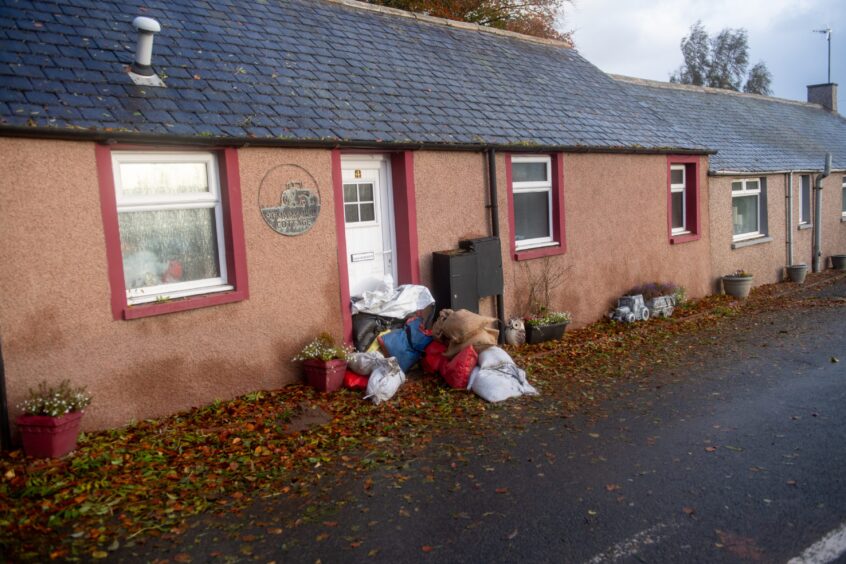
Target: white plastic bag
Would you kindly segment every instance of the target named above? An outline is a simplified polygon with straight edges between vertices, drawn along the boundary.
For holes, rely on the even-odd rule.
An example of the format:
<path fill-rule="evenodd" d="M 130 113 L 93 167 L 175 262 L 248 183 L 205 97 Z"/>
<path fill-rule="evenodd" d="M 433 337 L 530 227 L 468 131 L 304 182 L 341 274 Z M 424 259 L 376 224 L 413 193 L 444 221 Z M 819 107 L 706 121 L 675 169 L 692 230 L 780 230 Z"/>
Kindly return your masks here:
<path fill-rule="evenodd" d="M 472 391 L 487 401 L 493 403 L 524 395 L 538 395 L 538 391 L 527 382 L 525 372 L 514 364 L 509 364 L 493 369 L 481 369 L 473 380 L 471 387 Z"/>
<path fill-rule="evenodd" d="M 386 359 L 377 361 L 377 365 L 370 375 L 366 391 L 365 399 L 372 399 L 373 403 L 377 405 L 392 398 L 400 387 L 405 382 L 406 377 L 395 358 L 391 357 Z"/>
<path fill-rule="evenodd" d="M 504 365 L 515 364 L 513 360 L 507 352 L 498 347 L 489 347 L 479 353 L 479 367 L 484 369 L 487 368 L 495 368 Z"/>
<path fill-rule="evenodd" d="M 377 366 L 378 366 L 379 362 L 385 360 L 384 355 L 378 351 L 372 351 L 374 352 L 353 353 L 348 358 L 348 368 L 353 372 L 360 375 L 370 375 Z"/>
<path fill-rule="evenodd" d="M 378 290 L 364 292 L 362 297 L 353 301 L 351 305 L 352 313 L 367 313 L 386 317 L 402 319 L 415 312 L 424 309 L 430 305 L 434 304 L 434 299 L 428 288 L 418 285 L 403 285 L 393 289 L 393 280 L 386 276 L 386 279 Z"/>

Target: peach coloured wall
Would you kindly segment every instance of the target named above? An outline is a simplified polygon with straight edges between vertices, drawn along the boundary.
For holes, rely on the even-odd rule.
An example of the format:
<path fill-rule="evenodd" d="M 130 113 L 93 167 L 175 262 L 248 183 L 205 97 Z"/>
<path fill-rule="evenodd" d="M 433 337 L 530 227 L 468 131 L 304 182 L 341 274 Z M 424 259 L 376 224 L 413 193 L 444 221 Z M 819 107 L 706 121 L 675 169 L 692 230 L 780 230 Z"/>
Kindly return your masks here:
<path fill-rule="evenodd" d="M 95 397 L 82 423 L 87 429 L 118 426 L 131 420 L 157 416 L 259 389 L 276 388 L 301 378 L 290 358 L 308 338 L 325 329 L 341 335 L 339 286 L 329 151 L 241 149 L 239 155 L 250 295 L 248 301 L 129 321 L 114 321 L 112 313 L 93 143 L 0 138 L 0 175 L 3 185 L 0 201 L 4 216 L 0 229 L 0 329 L 11 414 L 28 389 L 42 379 L 58 383 L 63 377 L 87 386 Z M 276 165 L 294 163 L 306 168 L 318 182 L 323 206 L 316 225 L 303 236 L 287 237 L 275 233 L 264 222 L 258 209 L 258 188 L 265 173 Z"/>
<path fill-rule="evenodd" d="M 812 262 L 813 252 L 812 248 L 813 242 L 813 232 L 810 226 L 800 226 L 801 188 L 802 183 L 801 174 L 793 174 L 792 203 L 792 224 L 790 228 L 793 239 L 793 264 L 806 264 L 810 269 Z M 813 225 L 813 190 L 812 188 L 811 207 L 811 213 L 810 217 Z M 784 216 L 778 216 L 777 220 L 785 222 Z M 811 175 L 811 183 L 813 187 L 813 175 Z M 781 242 L 786 243 L 786 239 Z"/>
<path fill-rule="evenodd" d="M 499 218 L 503 247 L 506 317 L 521 314 L 528 268 L 535 272 L 547 264 L 552 270 L 565 269 L 567 278 L 553 292 L 551 308 L 573 312 L 575 327 L 595 321 L 609 310 L 617 296 L 634 285 L 655 281 L 673 281 L 686 287 L 691 296 L 703 296 L 707 291 L 710 272 L 706 175 L 707 160 L 703 158 L 701 164 L 700 191 L 702 240 L 670 246 L 667 231 L 667 160 L 665 156 L 603 155 L 564 155 L 564 181 L 567 254 L 550 258 L 516 262 L 512 260 L 509 247 L 508 203 L 504 158 L 500 153 L 497 163 Z M 424 284 L 431 280 L 431 251 L 456 248 L 460 238 L 489 235 L 485 157 L 480 154 L 452 154 L 422 152 L 415 154 L 415 175 L 421 261 Z"/>
<path fill-rule="evenodd" d="M 833 173 L 823 181 L 822 200 L 823 209 L 822 216 L 822 229 L 821 233 L 822 241 L 822 265 L 827 267 L 830 254 L 846 254 L 846 218 L 842 214 L 842 201 L 843 185 L 846 180 L 846 172 L 841 171 Z"/>
<path fill-rule="evenodd" d="M 716 293 L 720 291 L 720 276 L 742 269 L 755 275 L 754 285 L 761 285 L 783 280 L 786 262 L 785 207 L 785 194 L 786 180 L 783 174 L 765 176 L 767 183 L 768 234 L 772 241 L 736 249 L 732 249 L 733 228 L 732 223 L 732 199 L 731 184 L 733 180 L 744 178 L 759 178 L 764 176 L 754 174 L 740 177 L 727 177 L 719 176 L 710 178 L 711 192 L 711 244 L 714 270 L 712 292 Z M 794 199 L 799 193 L 798 187 L 799 178 L 794 176 Z M 798 206 L 794 213 L 794 224 L 798 219 Z"/>

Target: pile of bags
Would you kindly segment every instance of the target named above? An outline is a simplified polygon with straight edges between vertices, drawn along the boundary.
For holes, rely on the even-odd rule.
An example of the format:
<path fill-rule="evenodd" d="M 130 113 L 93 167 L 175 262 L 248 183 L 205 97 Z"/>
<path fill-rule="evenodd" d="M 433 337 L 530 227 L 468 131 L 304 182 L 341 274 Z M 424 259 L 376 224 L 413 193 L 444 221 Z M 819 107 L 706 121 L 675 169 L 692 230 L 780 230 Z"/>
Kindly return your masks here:
<path fill-rule="evenodd" d="M 537 390 L 528 383 L 525 372 L 519 368 L 505 351 L 497 347 L 498 330 L 491 326 L 498 320 L 465 310 L 443 309 L 429 331 L 427 327 L 434 301 L 428 289 L 422 286 L 408 285 L 394 289 L 391 281 L 387 279 L 379 291 L 367 292 L 353 303 L 353 334 L 357 352 L 350 356 L 344 383 L 346 387 L 366 390 L 365 397 L 377 404 L 391 399 L 406 380 L 405 373 L 419 362 L 425 372 L 440 374 L 450 387 L 471 390 L 488 402 L 497 402 L 521 395 L 538 395 Z"/>
<path fill-rule="evenodd" d="M 537 390 L 528 383 L 525 372 L 516 365 L 508 353 L 496 346 L 498 331 L 489 326 L 497 320 L 468 311 L 443 309 L 432 329 L 433 341 L 426 347 L 422 365 L 425 372 L 439 373 L 451 387 L 470 390 L 489 402 L 497 402 L 522 395 L 538 395 Z"/>

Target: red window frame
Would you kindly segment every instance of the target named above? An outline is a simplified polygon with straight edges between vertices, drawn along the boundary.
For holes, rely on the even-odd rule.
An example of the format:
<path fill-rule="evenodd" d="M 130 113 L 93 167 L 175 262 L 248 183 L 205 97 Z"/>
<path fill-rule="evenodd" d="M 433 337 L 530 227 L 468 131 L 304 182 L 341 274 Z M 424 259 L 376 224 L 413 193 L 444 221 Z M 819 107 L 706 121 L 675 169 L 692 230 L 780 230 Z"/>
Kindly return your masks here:
<path fill-rule="evenodd" d="M 666 176 L 667 180 L 667 218 L 668 236 L 670 244 L 679 244 L 699 240 L 701 236 L 700 223 L 700 200 L 699 174 L 700 160 L 699 156 L 677 155 L 672 155 L 667 158 Z M 683 165 L 685 169 L 685 209 L 687 233 L 673 235 L 672 208 L 671 167 L 675 165 Z"/>
<path fill-rule="evenodd" d="M 522 250 L 518 250 L 515 236 L 514 197 L 512 173 L 512 154 L 505 154 L 505 165 L 508 202 L 508 217 L 510 233 L 510 249 L 513 260 L 517 261 L 528 260 L 548 256 L 564 254 L 566 250 L 564 193 L 563 153 L 548 154 L 551 158 L 552 202 L 552 237 L 555 243 L 548 246 Z"/>
<path fill-rule="evenodd" d="M 140 151 L 153 153 L 159 151 L 198 152 L 202 150 L 181 147 L 117 146 L 95 145 L 95 152 L 103 222 L 113 318 L 117 320 L 128 320 L 206 307 L 245 300 L 249 297 L 247 274 L 246 253 L 237 149 L 233 148 L 201 149 L 215 154 L 219 170 L 224 236 L 226 251 L 227 283 L 235 288 L 230 291 L 175 299 L 162 303 L 152 303 L 129 305 L 127 300 L 120 237 L 112 158 L 112 151 Z"/>

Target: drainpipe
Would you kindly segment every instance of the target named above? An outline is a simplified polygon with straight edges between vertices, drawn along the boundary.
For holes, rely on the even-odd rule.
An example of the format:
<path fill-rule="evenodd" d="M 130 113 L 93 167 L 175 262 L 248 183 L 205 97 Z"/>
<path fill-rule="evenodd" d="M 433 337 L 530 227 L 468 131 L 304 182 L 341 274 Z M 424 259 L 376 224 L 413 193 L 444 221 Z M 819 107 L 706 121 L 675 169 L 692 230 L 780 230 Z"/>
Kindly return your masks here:
<path fill-rule="evenodd" d="M 814 201 L 814 224 L 813 247 L 813 272 L 819 272 L 821 269 L 820 261 L 821 257 L 821 226 L 822 204 L 821 198 L 823 189 L 822 180 L 830 175 L 832 163 L 832 157 L 831 153 L 827 153 L 825 159 L 825 166 L 823 172 L 816 176 L 814 188 L 814 192 L 815 196 Z"/>
<path fill-rule="evenodd" d="M 0 349 L 0 450 L 6 451 L 11 449 L 11 432 L 8 409 L 8 402 L 6 394 L 5 375 L 5 371 L 2 353 L 2 349 Z"/>
<path fill-rule="evenodd" d="M 793 178 L 793 171 L 785 174 L 787 187 L 786 192 L 786 241 L 787 263 L 788 266 L 792 266 L 794 258 L 793 255 L 793 213 L 792 208 Z"/>
<path fill-rule="evenodd" d="M 497 179 L 496 172 L 496 153 L 495 149 L 491 148 L 487 150 L 488 168 L 488 179 L 490 199 L 491 223 L 491 235 L 496 238 L 500 237 L 498 206 Z M 496 306 L 496 312 L 501 328 L 505 328 L 504 311 L 504 301 L 503 294 L 498 294 L 495 296 Z M 499 333 L 499 342 L 501 345 L 504 341 L 504 330 L 501 329 Z"/>

